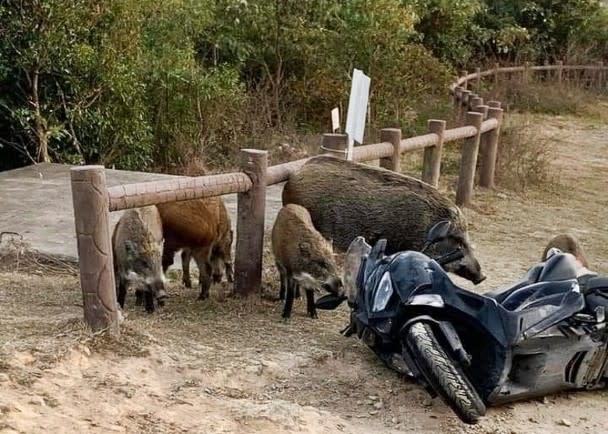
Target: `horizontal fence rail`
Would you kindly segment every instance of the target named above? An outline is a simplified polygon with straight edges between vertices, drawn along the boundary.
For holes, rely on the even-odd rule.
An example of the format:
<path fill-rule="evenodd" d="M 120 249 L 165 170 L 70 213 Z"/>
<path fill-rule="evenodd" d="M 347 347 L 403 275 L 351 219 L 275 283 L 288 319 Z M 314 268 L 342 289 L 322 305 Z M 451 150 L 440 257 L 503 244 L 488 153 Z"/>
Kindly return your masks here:
<path fill-rule="evenodd" d="M 284 182 L 307 162 L 307 158 L 267 167 L 267 151 L 244 149 L 241 153 L 241 166 L 238 172 L 197 177 L 188 177 L 107 187 L 104 166 L 85 166 L 73 168 L 71 173 L 75 223 L 78 246 L 81 286 L 83 293 L 85 321 L 94 331 L 106 329 L 115 336 L 119 334 L 109 221 L 109 212 L 169 202 L 217 196 L 233 193 L 238 193 L 237 226 L 235 265 L 235 293 L 244 295 L 259 291 L 261 280 L 266 186 Z M 498 141 L 503 115 L 500 101 L 488 101 L 487 105 L 469 86 L 480 92 L 482 79 L 491 79 L 496 85 L 499 75 L 521 73 L 522 81 L 526 81 L 536 72 L 552 72 L 545 75 L 560 83 L 568 78 L 568 71 L 585 71 L 581 80 L 605 87 L 608 68 L 601 63 L 594 65 L 566 65 L 558 61 L 556 65 L 530 65 L 502 67 L 498 65 L 483 71 L 478 67 L 474 73 L 463 72 L 448 88 L 453 97 L 456 128 L 446 129 L 446 120 L 428 120 L 428 134 L 402 139 L 400 129 L 390 128 L 381 130 L 380 143 L 356 146 L 353 151 L 353 160 L 359 162 L 379 160 L 381 167 L 400 172 L 400 158 L 403 153 L 424 149 L 422 180 L 437 187 L 440 175 L 442 147 L 448 142 L 462 141 L 460 168 L 455 202 L 463 207 L 471 204 L 478 156 L 480 160 L 479 186 L 493 188 Z M 319 152 L 345 158 L 348 140 L 345 134 L 323 134 Z"/>
<path fill-rule="evenodd" d="M 183 177 L 175 179 L 120 185 L 108 188 L 109 204 L 110 211 L 115 211 L 164 203 L 224 195 L 225 194 L 247 192 L 252 186 L 251 179 L 244 173 L 232 173 L 195 177 Z"/>

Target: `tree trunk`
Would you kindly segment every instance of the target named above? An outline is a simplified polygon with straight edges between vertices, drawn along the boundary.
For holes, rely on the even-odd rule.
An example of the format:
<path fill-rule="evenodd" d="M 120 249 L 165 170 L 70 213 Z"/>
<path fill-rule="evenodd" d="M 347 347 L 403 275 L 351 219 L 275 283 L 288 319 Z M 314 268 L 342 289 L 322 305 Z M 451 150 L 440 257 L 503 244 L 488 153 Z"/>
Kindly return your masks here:
<path fill-rule="evenodd" d="M 40 75 L 39 67 L 34 67 L 31 90 L 31 102 L 34 108 L 34 130 L 38 143 L 37 162 L 50 162 L 50 158 L 48 148 L 48 137 L 46 129 L 46 120 L 42 117 L 40 109 L 39 92 L 39 73 Z"/>

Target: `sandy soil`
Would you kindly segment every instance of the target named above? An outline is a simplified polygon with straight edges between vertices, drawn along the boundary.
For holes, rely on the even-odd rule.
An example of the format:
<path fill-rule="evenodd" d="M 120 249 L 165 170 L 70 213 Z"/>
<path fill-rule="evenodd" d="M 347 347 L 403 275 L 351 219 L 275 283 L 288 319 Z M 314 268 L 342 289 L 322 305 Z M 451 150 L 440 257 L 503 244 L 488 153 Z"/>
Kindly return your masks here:
<path fill-rule="evenodd" d="M 171 298 L 163 310 L 151 316 L 134 307 L 129 297 L 120 343 L 102 335 L 92 336 L 81 325 L 82 306 L 77 276 L 48 274 L 42 273 L 0 272 L 0 433 L 27 432 L 99 433 L 116 432 L 167 433 L 172 432 L 229 433 L 437 433 L 536 433 L 607 432 L 608 391 L 568 393 L 491 409 L 481 423 L 473 427 L 464 426 L 439 399 L 430 400 L 421 388 L 384 367 L 371 352 L 354 338 L 343 338 L 338 331 L 346 324 L 347 312 L 345 306 L 334 312 L 321 312 L 318 320 L 307 319 L 303 300 L 296 303 L 294 317 L 287 323 L 280 320 L 280 304 L 267 298 L 245 302 L 228 297 L 228 287 L 216 287 L 211 300 L 204 303 L 196 302 L 197 290 L 184 290 L 177 279 L 170 285 Z M 476 210 L 466 210 L 475 247 L 488 278 L 477 290 L 486 291 L 517 279 L 539 257 L 548 238 L 561 231 L 571 231 L 583 241 L 592 268 L 608 274 L 608 235 L 604 213 L 608 205 L 606 189 L 608 174 L 608 126 L 581 119 L 538 117 L 537 125 L 554 146 L 557 185 L 548 190 L 515 194 L 507 191 L 476 193 Z M 268 256 L 264 291 L 275 296 L 278 281 Z M 442 187 L 452 194 L 452 179 L 447 177 Z"/>

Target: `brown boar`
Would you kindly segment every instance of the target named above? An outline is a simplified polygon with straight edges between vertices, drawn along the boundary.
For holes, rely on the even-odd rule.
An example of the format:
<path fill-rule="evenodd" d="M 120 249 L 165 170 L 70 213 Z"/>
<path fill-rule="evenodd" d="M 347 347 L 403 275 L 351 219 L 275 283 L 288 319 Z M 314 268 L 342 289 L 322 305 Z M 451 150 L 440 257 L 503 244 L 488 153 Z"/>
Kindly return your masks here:
<path fill-rule="evenodd" d="M 166 295 L 164 288 L 164 277 L 161 263 L 163 248 L 163 238 L 162 225 L 159 214 L 156 208 L 152 206 L 131 209 L 124 212 L 114 229 L 112 239 L 115 278 L 117 287 L 117 299 L 120 306 L 124 308 L 127 289 L 130 284 L 135 284 L 144 287 L 138 290 L 138 297 L 137 304 L 145 303 L 146 312 L 154 312 L 154 299 L 161 305 Z"/>
<path fill-rule="evenodd" d="M 342 289 L 342 284 L 338 275 L 331 244 L 316 230 L 306 209 L 300 206 L 291 204 L 283 207 L 278 214 L 272 230 L 272 248 L 281 282 L 281 294 L 286 296 L 282 317 L 290 318 L 296 288 L 301 288 L 305 290 L 307 299 L 307 312 L 313 318 L 317 317 L 316 308 L 314 302 L 314 289 L 321 288 L 338 295 Z"/>
<path fill-rule="evenodd" d="M 311 159 L 296 173 L 291 174 L 283 190 L 283 204 L 299 204 L 309 211 L 313 224 L 324 237 L 332 240 L 335 248 L 344 251 L 357 236 L 362 236 L 372 245 L 381 238 L 387 239 L 387 254 L 405 250 L 419 250 L 423 247 L 427 231 L 437 222 L 447 219 L 450 223 L 450 230 L 446 239 L 432 247 L 428 253 L 435 256 L 447 253 L 459 247 L 465 253 L 462 260 L 444 266 L 448 270 L 479 284 L 484 278 L 480 266 L 474 255 L 468 239 L 466 219 L 458 207 L 432 186 L 413 178 L 383 169 L 350 162 L 327 156 L 319 156 Z"/>
<path fill-rule="evenodd" d="M 570 253 L 579 261 L 582 266 L 588 269 L 588 263 L 581 244 L 577 238 L 569 234 L 561 234 L 552 238 L 547 245 L 544 251 L 541 259 L 542 261 L 546 260 L 550 249 L 557 248 L 565 253 Z"/>
<path fill-rule="evenodd" d="M 206 198 L 167 203 L 157 205 L 161 217 L 165 239 L 163 258 L 163 270 L 167 269 L 173 262 L 174 254 L 183 248 L 182 255 L 184 285 L 191 286 L 189 271 L 190 257 L 193 257 L 199 269 L 200 300 L 208 298 L 212 280 L 217 283 L 221 280 L 224 272 L 230 282 L 233 278 L 231 248 L 233 237 L 230 218 L 224 203 L 221 197 Z"/>

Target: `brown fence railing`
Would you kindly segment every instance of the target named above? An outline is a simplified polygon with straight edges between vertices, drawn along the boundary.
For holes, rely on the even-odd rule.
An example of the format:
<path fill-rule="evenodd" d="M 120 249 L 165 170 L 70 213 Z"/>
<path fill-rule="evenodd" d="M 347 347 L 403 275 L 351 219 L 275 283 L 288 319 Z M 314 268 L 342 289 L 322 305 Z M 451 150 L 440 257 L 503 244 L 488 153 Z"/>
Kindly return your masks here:
<path fill-rule="evenodd" d="M 266 186 L 286 181 L 291 173 L 298 170 L 308 159 L 304 159 L 267 167 L 267 151 L 243 149 L 241 153 L 241 172 L 195 177 L 188 177 L 107 187 L 104 166 L 84 166 L 72 168 L 71 177 L 81 285 L 83 293 L 85 321 L 94 330 L 108 329 L 112 334 L 118 334 L 118 318 L 113 267 L 109 212 L 168 202 L 238 193 L 236 250 L 235 255 L 235 292 L 244 295 L 256 292 L 261 283 Z M 389 170 L 400 171 L 401 154 L 424 149 L 422 180 L 437 187 L 440 175 L 442 148 L 446 143 L 463 140 L 456 196 L 456 204 L 467 207 L 472 201 L 478 156 L 481 150 L 479 186 L 490 188 L 494 186 L 494 176 L 499 134 L 503 116 L 500 101 L 489 101 L 486 106 L 480 96 L 483 78 L 493 77 L 495 84 L 501 74 L 520 73 L 522 81 L 527 81 L 533 73 L 540 71 L 551 72 L 558 83 L 568 80 L 570 71 L 583 72 L 584 81 L 599 87 L 605 86 L 607 68 L 602 65 L 563 65 L 560 61 L 556 65 L 504 67 L 497 66 L 486 71 L 464 72 L 449 88 L 454 100 L 455 118 L 459 126 L 447 130 L 445 120 L 428 120 L 428 134 L 403 139 L 401 129 L 390 128 L 381 130 L 380 143 L 354 147 L 353 160 L 357 162 L 380 160 L 380 165 Z M 344 158 L 346 154 L 347 136 L 339 134 L 323 134 L 320 152 Z"/>

